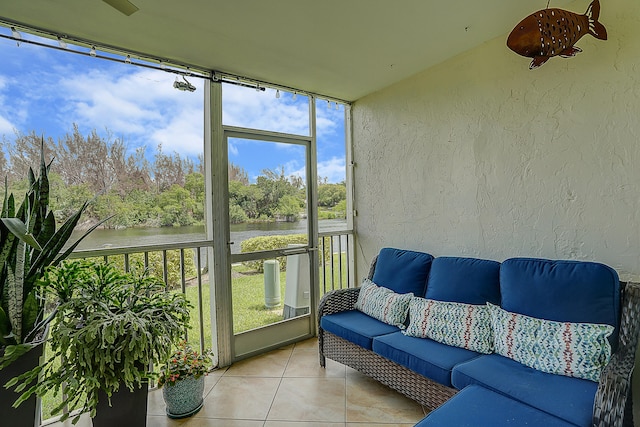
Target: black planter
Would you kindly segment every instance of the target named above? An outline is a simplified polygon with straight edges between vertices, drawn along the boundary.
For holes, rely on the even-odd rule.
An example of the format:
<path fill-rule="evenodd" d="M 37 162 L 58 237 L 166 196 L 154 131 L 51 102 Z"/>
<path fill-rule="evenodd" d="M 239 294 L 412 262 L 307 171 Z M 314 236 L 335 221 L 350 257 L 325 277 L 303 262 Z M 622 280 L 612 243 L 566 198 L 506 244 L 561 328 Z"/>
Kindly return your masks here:
<path fill-rule="evenodd" d="M 43 355 L 44 345 L 40 344 L 28 352 L 13 363 L 0 371 L 0 417 L 3 419 L 1 424 L 14 427 L 32 427 L 40 425 L 40 412 L 35 394 L 17 408 L 13 408 L 12 405 L 21 393 L 16 393 L 12 390 L 5 389 L 4 386 L 8 381 L 15 377 L 35 368 L 39 363 L 40 357 Z"/>
<path fill-rule="evenodd" d="M 106 394 L 101 391 L 98 396 L 98 402 L 96 410 L 96 415 L 93 419 L 93 427 L 146 427 L 148 387 L 148 383 L 143 383 L 141 387 L 130 391 L 126 386 L 122 384 L 117 392 L 111 396 L 111 406 L 109 406 L 109 400 Z"/>

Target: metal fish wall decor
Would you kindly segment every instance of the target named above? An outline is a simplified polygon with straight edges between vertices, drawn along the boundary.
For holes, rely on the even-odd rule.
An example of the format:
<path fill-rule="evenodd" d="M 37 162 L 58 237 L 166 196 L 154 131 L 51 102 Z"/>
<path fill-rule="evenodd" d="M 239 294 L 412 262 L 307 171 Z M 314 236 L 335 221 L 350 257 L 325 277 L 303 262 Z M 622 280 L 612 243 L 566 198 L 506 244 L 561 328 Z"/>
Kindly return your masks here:
<path fill-rule="evenodd" d="M 573 45 L 585 34 L 590 34 L 598 39 L 607 40 L 607 33 L 605 27 L 599 22 L 600 6 L 599 0 L 594 0 L 589 6 L 586 13 L 582 15 L 556 8 L 540 10 L 525 18 L 512 30 L 507 39 L 507 46 L 516 53 L 523 56 L 533 58 L 529 68 L 534 69 L 540 67 L 550 58 L 558 55 L 565 58 L 572 57 L 583 50 Z"/>

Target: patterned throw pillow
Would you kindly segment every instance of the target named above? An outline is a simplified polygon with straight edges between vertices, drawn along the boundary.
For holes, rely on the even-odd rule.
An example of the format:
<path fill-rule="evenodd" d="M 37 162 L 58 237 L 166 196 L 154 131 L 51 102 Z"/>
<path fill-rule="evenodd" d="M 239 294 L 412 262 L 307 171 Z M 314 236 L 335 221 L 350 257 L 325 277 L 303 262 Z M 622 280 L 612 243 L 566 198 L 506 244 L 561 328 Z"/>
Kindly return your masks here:
<path fill-rule="evenodd" d="M 356 309 L 387 324 L 397 326 L 404 330 L 408 311 L 409 304 L 413 295 L 412 293 L 402 294 L 398 294 L 389 289 L 377 285 L 370 280 L 366 278 L 361 285 L 359 294 L 355 306 Z"/>
<path fill-rule="evenodd" d="M 406 331 L 404 331 L 405 335 L 423 338 L 429 338 L 442 343 L 486 354 L 492 353 L 493 347 L 493 336 L 490 315 L 488 307 L 484 305 L 474 305 L 451 302 L 446 302 L 414 297 L 409 305 L 410 323 Z"/>
<path fill-rule="evenodd" d="M 495 338 L 495 349 L 497 353 L 540 371 L 585 379 L 597 382 L 603 369 L 611 358 L 611 349 L 608 338 L 614 330 L 613 326 L 604 324 L 570 323 L 544 320 L 506 311 L 497 306 L 489 304 Z"/>

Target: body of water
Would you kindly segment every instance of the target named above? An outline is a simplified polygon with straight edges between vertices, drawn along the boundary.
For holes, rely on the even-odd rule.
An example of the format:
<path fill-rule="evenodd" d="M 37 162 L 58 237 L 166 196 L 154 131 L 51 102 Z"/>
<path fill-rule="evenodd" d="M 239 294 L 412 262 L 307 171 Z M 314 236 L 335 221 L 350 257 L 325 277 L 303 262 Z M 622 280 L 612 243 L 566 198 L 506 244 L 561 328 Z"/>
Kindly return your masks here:
<path fill-rule="evenodd" d="M 117 247 L 140 246 L 194 241 L 206 239 L 204 226 L 187 226 L 183 227 L 137 228 L 117 229 L 96 229 L 80 243 L 78 249 L 89 250 Z M 305 233 L 307 229 L 307 220 L 302 220 L 292 223 L 280 222 L 232 224 L 231 229 L 232 253 L 240 253 L 240 243 L 246 239 L 262 235 L 295 234 Z M 319 231 L 324 232 L 333 232 L 346 230 L 346 220 L 342 219 L 319 220 Z M 80 236 L 82 232 L 74 232 L 71 241 Z"/>

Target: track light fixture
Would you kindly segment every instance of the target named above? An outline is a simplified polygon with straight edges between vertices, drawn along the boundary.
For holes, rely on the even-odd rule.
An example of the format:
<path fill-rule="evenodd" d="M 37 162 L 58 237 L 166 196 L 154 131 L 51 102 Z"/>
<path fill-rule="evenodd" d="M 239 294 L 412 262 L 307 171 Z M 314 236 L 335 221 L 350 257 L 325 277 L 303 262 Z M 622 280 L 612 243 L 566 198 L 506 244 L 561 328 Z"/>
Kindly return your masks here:
<path fill-rule="evenodd" d="M 176 89 L 192 92 L 197 88 L 184 78 L 190 77 L 209 79 L 215 82 L 221 82 L 254 89 L 259 92 L 264 92 L 268 86 L 276 90 L 276 98 L 282 97 L 281 90 L 292 93 L 292 100 L 296 101 L 299 94 L 317 99 L 321 99 L 325 97 L 315 98 L 318 94 L 298 90 L 281 86 L 270 86 L 266 83 L 242 76 L 198 68 L 196 72 L 191 71 L 190 66 L 163 58 L 120 50 L 107 45 L 99 44 L 92 40 L 76 38 L 68 35 L 26 26 L 0 17 L 0 26 L 10 30 L 11 36 L 0 31 L 0 38 L 12 40 L 19 46 L 23 43 L 48 48 L 65 50 L 69 52 L 106 60 L 134 65 L 149 69 L 161 70 L 182 76 L 182 80 L 176 79 L 173 85 Z M 107 2 L 122 3 L 129 0 L 103 0 Z M 36 37 L 23 37 L 22 32 Z M 44 38 L 54 41 L 54 44 L 40 39 Z M 328 107 L 332 108 L 331 101 L 327 99 Z M 335 108 L 339 109 L 338 101 L 335 101 Z M 136 62 L 132 62 L 132 55 L 136 58 Z M 68 46 L 69 42 L 73 45 L 70 50 Z M 349 105 L 348 101 L 340 102 Z M 84 49 L 75 49 L 79 46 Z M 101 54 L 105 52 L 110 54 Z"/>
<path fill-rule="evenodd" d="M 22 37 L 20 33 L 14 28 L 16 27 L 11 27 L 12 38 L 16 39 L 17 46 L 19 46 L 22 39 Z"/>
<path fill-rule="evenodd" d="M 179 90 L 183 91 L 194 92 L 196 89 L 196 87 L 186 80 L 185 76 L 181 76 L 184 81 L 179 81 L 177 76 L 176 79 L 173 84 L 173 87 Z"/>

